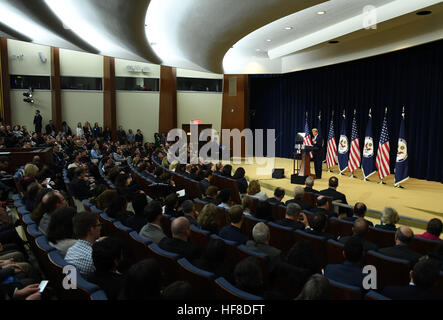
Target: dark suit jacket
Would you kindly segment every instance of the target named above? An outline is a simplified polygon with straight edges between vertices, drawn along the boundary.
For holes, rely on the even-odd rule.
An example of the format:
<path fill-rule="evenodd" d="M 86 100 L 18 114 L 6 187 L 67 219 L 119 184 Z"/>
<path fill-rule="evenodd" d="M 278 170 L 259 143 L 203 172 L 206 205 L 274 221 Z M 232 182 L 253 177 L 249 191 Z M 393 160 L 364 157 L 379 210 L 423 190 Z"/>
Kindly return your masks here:
<path fill-rule="evenodd" d="M 351 238 L 354 237 L 359 238 L 362 242 L 364 251 L 367 251 L 372 250 L 377 251 L 378 247 L 377 245 L 359 236 L 354 235 L 352 236 L 339 237 L 338 241 L 344 244 L 345 243 Z"/>
<path fill-rule="evenodd" d="M 247 192 L 248 184 L 247 180 L 245 178 L 241 178 L 236 180 L 239 192 L 239 193 L 244 194 Z"/>
<path fill-rule="evenodd" d="M 312 208 L 311 206 L 300 199 L 292 199 L 287 201 L 286 201 L 285 205 L 288 206 L 288 204 L 293 203 L 299 204 L 301 206 L 302 210 L 310 210 Z"/>
<path fill-rule="evenodd" d="M 343 218 L 343 220 L 353 222 L 354 222 L 360 217 L 353 216 L 351 217 L 347 217 Z M 374 226 L 372 222 L 370 221 L 365 219 L 365 220 L 368 224 L 370 226 Z"/>
<path fill-rule="evenodd" d="M 358 264 L 346 261 L 342 264 L 328 265 L 325 267 L 324 274 L 327 278 L 342 283 L 358 287 L 362 287 L 363 279 L 362 267 Z"/>
<path fill-rule="evenodd" d="M 39 115 L 35 115 L 34 120 L 33 122 L 35 126 L 35 129 L 37 132 L 41 132 L 42 126 L 42 117 L 39 113 Z"/>
<path fill-rule="evenodd" d="M 47 124 L 45 128 L 46 130 L 46 134 L 49 134 L 47 135 L 51 134 L 52 131 L 57 132 L 56 127 L 53 125 Z"/>
<path fill-rule="evenodd" d="M 88 276 L 88 281 L 97 284 L 106 294 L 108 300 L 117 300 L 118 297 L 123 288 L 124 284 L 124 276 L 111 272 L 99 272 L 95 271 L 89 278 Z"/>
<path fill-rule="evenodd" d="M 268 198 L 267 202 L 272 205 L 284 205 L 284 203 L 280 201 L 279 202 L 276 198 L 272 197 L 273 198 Z"/>
<path fill-rule="evenodd" d="M 71 182 L 72 196 L 80 200 L 84 200 L 87 199 L 92 196 L 92 194 L 88 185 L 86 181 L 76 178 L 74 178 Z"/>
<path fill-rule="evenodd" d="M 332 217 L 338 217 L 336 213 L 332 211 L 329 211 L 323 208 L 315 208 L 311 210 L 314 213 L 322 213 L 326 215 L 328 219 Z"/>
<path fill-rule="evenodd" d="M 330 188 L 320 191 L 320 195 L 321 195 L 333 198 L 333 201 L 337 200 L 341 200 L 343 204 L 347 204 L 346 196 L 342 193 L 339 192 L 332 188 Z"/>
<path fill-rule="evenodd" d="M 311 188 L 305 187 L 304 190 L 306 192 L 315 194 L 319 194 L 319 191 Z"/>
<path fill-rule="evenodd" d="M 318 134 L 314 142 L 314 137 L 312 134 L 312 145 L 317 148 L 314 148 L 313 153 L 314 159 L 319 160 L 324 160 L 322 159 L 323 149 L 323 142 L 324 144 L 323 137 L 319 134 Z"/>
<path fill-rule="evenodd" d="M 403 259 L 407 260 L 411 262 L 411 268 L 417 263 L 421 256 L 422 255 L 418 253 L 409 249 L 406 245 L 396 245 L 392 247 L 383 248 L 379 249 L 378 252 L 385 255 L 396 258 Z"/>
<path fill-rule="evenodd" d="M 160 241 L 158 245 L 161 249 L 178 254 L 190 261 L 196 259 L 200 257 L 200 251 L 197 247 L 190 243 L 179 239 L 173 238 L 169 238 L 165 237 Z"/>
<path fill-rule="evenodd" d="M 147 218 L 139 215 L 134 215 L 128 218 L 127 218 L 124 224 L 129 227 L 136 231 L 138 234 L 140 231 L 143 227 L 145 225 L 148 223 Z"/>
<path fill-rule="evenodd" d="M 241 232 L 241 230 L 236 227 L 232 225 L 228 225 L 224 227 L 223 227 L 218 235 L 224 239 L 237 242 L 241 244 L 245 244 L 249 240 L 247 236 Z"/>
<path fill-rule="evenodd" d="M 207 188 L 211 185 L 209 181 L 206 179 L 204 179 L 199 182 L 200 188 L 202 195 L 205 195 Z"/>
<path fill-rule="evenodd" d="M 295 229 L 293 230 L 297 230 L 299 229 L 303 230 L 305 229 L 305 225 L 303 223 L 299 222 L 284 218 L 284 219 L 281 220 L 276 222 L 277 224 L 288 227 Z"/>
<path fill-rule="evenodd" d="M 443 300 L 443 296 L 441 292 L 432 292 L 434 291 L 419 288 L 413 285 L 407 286 L 389 286 L 383 289 L 382 294 L 383 295 L 394 300 Z"/>
<path fill-rule="evenodd" d="M 311 229 L 307 229 L 303 231 L 316 236 L 326 237 L 326 241 L 330 239 L 336 240 L 336 237 L 333 235 L 329 233 L 323 232 L 318 232 Z"/>

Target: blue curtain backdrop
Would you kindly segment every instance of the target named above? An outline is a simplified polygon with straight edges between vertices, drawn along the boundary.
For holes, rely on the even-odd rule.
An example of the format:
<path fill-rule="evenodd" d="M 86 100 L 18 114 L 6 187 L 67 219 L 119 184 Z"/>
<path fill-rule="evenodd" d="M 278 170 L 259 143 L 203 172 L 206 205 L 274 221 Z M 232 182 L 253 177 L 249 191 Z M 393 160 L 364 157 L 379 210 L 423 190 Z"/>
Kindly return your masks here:
<path fill-rule="evenodd" d="M 346 108 L 347 129 L 351 127 L 353 109 L 357 110 L 360 146 L 363 145 L 369 108 L 372 108 L 374 144 L 378 146 L 385 108 L 388 107 L 388 124 L 391 150 L 390 161 L 392 174 L 394 172 L 402 107 L 406 109 L 406 127 L 409 158 L 409 176 L 415 178 L 443 182 L 443 100 L 442 96 L 443 84 L 443 40 L 378 56 L 305 71 L 278 75 L 250 75 L 249 80 L 249 92 L 250 128 L 255 129 L 276 129 L 276 155 L 280 157 L 293 157 L 296 132 L 304 132 L 305 114 L 308 110 L 308 119 L 310 127 L 318 125 L 318 112 L 322 110 L 322 134 L 328 132 L 332 111 L 335 110 L 334 119 L 336 138 L 338 142 L 341 116 Z"/>

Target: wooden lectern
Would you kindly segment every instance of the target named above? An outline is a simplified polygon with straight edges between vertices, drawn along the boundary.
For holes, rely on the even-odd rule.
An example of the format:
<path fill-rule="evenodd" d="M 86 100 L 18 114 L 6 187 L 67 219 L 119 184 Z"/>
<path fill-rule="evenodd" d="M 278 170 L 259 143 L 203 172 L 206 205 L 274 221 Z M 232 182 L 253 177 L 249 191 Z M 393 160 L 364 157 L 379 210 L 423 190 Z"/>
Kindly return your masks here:
<path fill-rule="evenodd" d="M 300 154 L 296 152 L 295 154 L 294 152 L 294 174 L 298 173 L 298 176 L 304 176 L 302 177 L 312 176 L 315 180 L 315 175 L 311 175 L 310 170 L 310 159 L 311 161 L 310 152 L 316 147 L 304 146 L 303 145 L 303 149 L 299 150 L 301 151 L 301 162 L 299 166 L 295 163 L 299 161 Z"/>

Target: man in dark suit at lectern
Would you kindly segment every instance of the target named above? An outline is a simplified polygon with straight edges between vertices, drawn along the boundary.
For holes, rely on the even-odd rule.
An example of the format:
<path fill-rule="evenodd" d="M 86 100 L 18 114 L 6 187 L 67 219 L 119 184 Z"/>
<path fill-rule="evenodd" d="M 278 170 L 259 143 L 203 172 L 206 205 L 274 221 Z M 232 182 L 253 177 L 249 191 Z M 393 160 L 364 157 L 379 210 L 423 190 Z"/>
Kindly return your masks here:
<path fill-rule="evenodd" d="M 316 147 L 313 151 L 314 163 L 316 179 L 321 179 L 322 173 L 323 151 L 323 138 L 319 135 L 318 131 L 315 127 L 314 129 L 312 129 L 313 136 L 312 137 L 312 144 L 315 148 Z"/>

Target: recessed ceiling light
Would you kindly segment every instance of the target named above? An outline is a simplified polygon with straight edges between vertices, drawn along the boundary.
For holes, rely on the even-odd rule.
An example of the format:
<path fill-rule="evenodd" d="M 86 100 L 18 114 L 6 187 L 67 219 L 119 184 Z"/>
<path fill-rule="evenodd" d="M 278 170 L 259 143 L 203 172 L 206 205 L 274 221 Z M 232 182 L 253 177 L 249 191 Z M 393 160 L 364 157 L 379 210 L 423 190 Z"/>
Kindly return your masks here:
<path fill-rule="evenodd" d="M 284 28 L 286 30 L 291 30 L 294 28 L 289 26 Z"/>
<path fill-rule="evenodd" d="M 318 11 L 317 14 L 319 15 L 323 15 L 327 12 L 325 11 Z"/>
<path fill-rule="evenodd" d="M 422 10 L 424 11 L 420 11 L 415 14 L 417 15 L 428 15 L 432 13 L 432 11 L 426 10 Z"/>
<path fill-rule="evenodd" d="M 256 49 L 257 52 L 261 51 L 261 49 Z"/>
<path fill-rule="evenodd" d="M 273 41 L 270 39 L 265 40 L 268 42 L 269 42 Z"/>
<path fill-rule="evenodd" d="M 333 44 L 336 44 L 340 42 L 337 40 L 332 40 L 327 43 Z"/>

